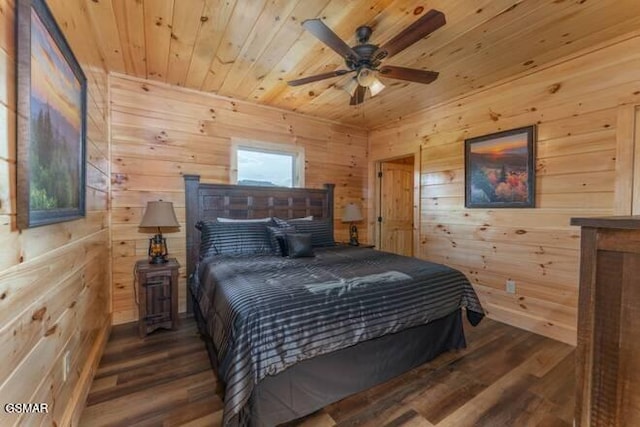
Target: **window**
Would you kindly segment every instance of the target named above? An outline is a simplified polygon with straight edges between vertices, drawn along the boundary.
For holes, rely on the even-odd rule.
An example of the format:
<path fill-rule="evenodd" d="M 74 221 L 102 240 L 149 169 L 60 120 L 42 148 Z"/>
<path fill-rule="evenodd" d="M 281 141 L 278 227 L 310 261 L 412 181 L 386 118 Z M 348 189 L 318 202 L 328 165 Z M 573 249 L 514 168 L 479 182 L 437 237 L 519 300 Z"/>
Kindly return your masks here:
<path fill-rule="evenodd" d="M 243 185 L 276 186 L 287 187 L 300 187 L 304 185 L 303 179 L 304 173 L 304 152 L 302 148 L 292 145 L 271 143 L 247 140 L 234 140 L 232 144 L 232 157 L 231 182 Z"/>

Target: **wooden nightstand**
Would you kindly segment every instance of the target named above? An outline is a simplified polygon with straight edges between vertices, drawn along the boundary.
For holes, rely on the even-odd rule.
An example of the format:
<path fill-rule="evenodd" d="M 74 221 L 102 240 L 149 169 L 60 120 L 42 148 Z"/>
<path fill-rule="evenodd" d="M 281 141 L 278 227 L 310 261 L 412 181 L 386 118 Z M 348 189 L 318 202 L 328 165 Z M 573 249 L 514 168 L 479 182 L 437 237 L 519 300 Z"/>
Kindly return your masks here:
<path fill-rule="evenodd" d="M 136 279 L 136 301 L 139 313 L 139 332 L 140 338 L 159 328 L 173 329 L 177 326 L 178 318 L 178 291 L 179 263 L 173 258 L 164 264 L 151 264 L 146 260 L 137 261 L 135 269 Z"/>
<path fill-rule="evenodd" d="M 351 247 L 370 248 L 375 248 L 375 244 L 361 243 L 357 246 L 353 246 Z M 342 246 L 352 246 L 347 242 L 337 242 L 337 245 Z"/>

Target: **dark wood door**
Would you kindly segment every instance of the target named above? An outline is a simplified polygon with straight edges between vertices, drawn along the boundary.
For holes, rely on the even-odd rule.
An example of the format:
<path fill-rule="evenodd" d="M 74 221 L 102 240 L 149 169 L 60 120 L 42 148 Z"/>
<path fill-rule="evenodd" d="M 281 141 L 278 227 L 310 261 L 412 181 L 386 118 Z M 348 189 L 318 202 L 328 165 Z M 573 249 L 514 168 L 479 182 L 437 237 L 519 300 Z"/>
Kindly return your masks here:
<path fill-rule="evenodd" d="M 166 273 L 165 274 L 156 276 L 151 275 L 147 278 L 146 287 L 146 312 L 147 324 L 150 325 L 171 320 L 171 276 Z"/>

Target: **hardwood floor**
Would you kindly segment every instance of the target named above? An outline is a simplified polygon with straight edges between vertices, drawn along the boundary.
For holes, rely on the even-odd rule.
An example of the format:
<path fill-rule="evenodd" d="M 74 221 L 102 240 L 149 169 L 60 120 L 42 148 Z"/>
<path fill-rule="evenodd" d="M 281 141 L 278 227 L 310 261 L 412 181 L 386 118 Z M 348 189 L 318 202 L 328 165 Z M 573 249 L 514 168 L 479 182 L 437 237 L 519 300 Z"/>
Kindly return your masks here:
<path fill-rule="evenodd" d="M 467 350 L 448 353 L 393 380 L 337 402 L 304 419 L 289 423 L 286 427 L 373 426 L 421 426 L 425 427 L 502 426 L 572 426 L 574 404 L 574 347 L 496 322 L 486 319 L 477 327 L 465 326 L 468 344 Z M 221 390 L 211 370 L 203 342 L 199 339 L 193 319 L 183 319 L 181 326 L 177 331 L 158 331 L 142 339 L 138 339 L 136 324 L 119 325 L 114 328 L 92 385 L 80 426 L 220 426 L 222 416 Z"/>

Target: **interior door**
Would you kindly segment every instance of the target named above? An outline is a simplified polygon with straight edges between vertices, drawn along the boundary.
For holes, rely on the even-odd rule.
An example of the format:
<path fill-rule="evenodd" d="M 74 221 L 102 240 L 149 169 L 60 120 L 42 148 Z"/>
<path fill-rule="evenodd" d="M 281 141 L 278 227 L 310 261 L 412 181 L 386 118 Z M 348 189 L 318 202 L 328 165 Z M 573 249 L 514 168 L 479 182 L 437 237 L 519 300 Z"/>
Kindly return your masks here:
<path fill-rule="evenodd" d="M 380 237 L 378 245 L 380 250 L 409 256 L 413 256 L 413 218 L 414 170 L 413 157 L 401 160 L 381 162 L 380 184 L 380 199 L 379 222 Z"/>

